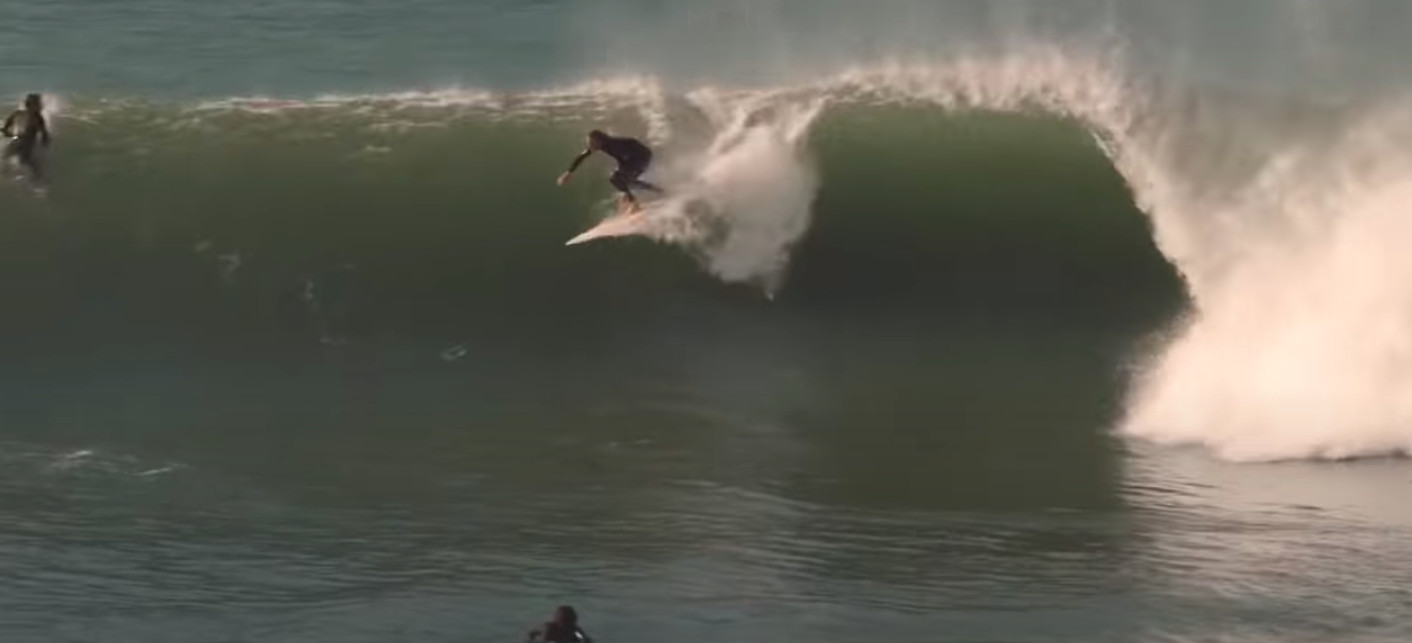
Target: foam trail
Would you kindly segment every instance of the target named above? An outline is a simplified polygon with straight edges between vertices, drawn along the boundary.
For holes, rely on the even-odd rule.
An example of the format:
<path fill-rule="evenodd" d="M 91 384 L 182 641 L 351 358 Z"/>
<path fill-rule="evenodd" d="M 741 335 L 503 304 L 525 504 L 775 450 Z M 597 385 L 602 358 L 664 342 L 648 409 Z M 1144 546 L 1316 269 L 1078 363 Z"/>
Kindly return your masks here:
<path fill-rule="evenodd" d="M 707 268 L 723 281 L 759 283 L 771 296 L 779 286 L 786 267 L 789 249 L 807 230 L 818 180 L 801 147 L 802 138 L 823 107 L 824 101 L 775 105 L 765 96 L 732 97 L 705 89 L 687 98 L 708 120 L 713 133 L 704 149 L 678 158 L 666 172 L 665 185 L 670 195 L 653 209 L 654 213 L 644 231 L 649 236 L 686 245 L 699 252 Z"/>

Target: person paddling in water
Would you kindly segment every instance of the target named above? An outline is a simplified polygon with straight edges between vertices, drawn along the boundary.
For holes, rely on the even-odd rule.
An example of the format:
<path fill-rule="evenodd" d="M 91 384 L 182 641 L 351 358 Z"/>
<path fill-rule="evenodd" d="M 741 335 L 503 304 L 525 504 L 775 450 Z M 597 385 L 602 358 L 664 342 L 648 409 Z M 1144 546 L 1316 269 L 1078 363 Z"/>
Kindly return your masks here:
<path fill-rule="evenodd" d="M 662 189 L 639 178 L 647 171 L 652 159 L 652 151 L 644 144 L 636 139 L 628 137 L 613 137 L 600 130 L 593 130 L 587 136 L 587 148 L 574 159 L 568 170 L 559 177 L 558 184 L 562 186 L 567 183 L 583 161 L 595 152 L 601 151 L 614 159 L 619 165 L 610 178 L 610 183 L 621 193 L 619 199 L 619 210 L 623 211 L 626 204 L 633 212 L 640 211 L 641 206 L 631 189 L 635 187 L 662 193 Z"/>
<path fill-rule="evenodd" d="M 592 643 L 592 639 L 577 625 L 577 614 L 571 606 L 560 606 L 555 610 L 552 620 L 531 631 L 528 636 L 528 641 L 533 642 L 541 641 L 545 643 Z"/>
<path fill-rule="evenodd" d="M 35 155 L 36 145 L 40 143 L 46 148 L 50 145 L 51 137 L 43 113 L 43 105 L 41 96 L 35 92 L 25 97 L 23 108 L 14 112 L 5 120 L 0 132 L 8 139 L 5 144 L 3 154 L 5 160 L 16 159 L 27 169 L 36 181 L 42 181 L 43 176 L 41 167 Z"/>

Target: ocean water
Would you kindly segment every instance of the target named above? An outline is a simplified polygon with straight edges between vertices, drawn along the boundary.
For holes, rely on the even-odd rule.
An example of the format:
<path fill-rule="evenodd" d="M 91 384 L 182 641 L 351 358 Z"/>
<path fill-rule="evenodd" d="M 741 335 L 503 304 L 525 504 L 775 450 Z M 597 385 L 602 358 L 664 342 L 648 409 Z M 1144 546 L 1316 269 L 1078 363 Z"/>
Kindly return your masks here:
<path fill-rule="evenodd" d="M 45 199 L 7 175 L 0 196 L 0 642 L 208 642 L 512 641 L 567 602 L 598 641 L 1390 643 L 1412 639 L 1412 402 L 1412 262 L 1402 246 L 1412 230 L 1412 5 L 1400 1 L 848 0 L 304 0 L 50 0 L 0 3 L 0 96 L 44 91 L 55 138 Z M 606 162 L 592 159 L 567 188 L 553 184 L 593 126 L 640 136 L 658 151 L 650 178 L 669 189 L 642 235 L 563 246 L 611 211 Z"/>

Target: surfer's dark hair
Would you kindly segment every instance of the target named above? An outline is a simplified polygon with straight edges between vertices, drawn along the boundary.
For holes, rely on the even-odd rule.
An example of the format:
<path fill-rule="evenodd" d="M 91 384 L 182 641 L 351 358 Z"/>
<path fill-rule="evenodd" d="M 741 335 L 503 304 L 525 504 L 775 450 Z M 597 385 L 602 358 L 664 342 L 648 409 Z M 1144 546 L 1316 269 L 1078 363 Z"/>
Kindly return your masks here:
<path fill-rule="evenodd" d="M 42 98 L 41 94 L 37 93 L 30 93 L 25 96 L 24 101 L 26 105 L 42 103 Z"/>
<path fill-rule="evenodd" d="M 577 614 L 573 607 L 566 605 L 562 605 L 555 610 L 554 621 L 565 626 L 577 626 Z"/>
<path fill-rule="evenodd" d="M 590 131 L 588 135 L 589 139 L 596 141 L 601 141 L 605 140 L 609 137 L 607 133 L 601 130 L 595 129 Z"/>

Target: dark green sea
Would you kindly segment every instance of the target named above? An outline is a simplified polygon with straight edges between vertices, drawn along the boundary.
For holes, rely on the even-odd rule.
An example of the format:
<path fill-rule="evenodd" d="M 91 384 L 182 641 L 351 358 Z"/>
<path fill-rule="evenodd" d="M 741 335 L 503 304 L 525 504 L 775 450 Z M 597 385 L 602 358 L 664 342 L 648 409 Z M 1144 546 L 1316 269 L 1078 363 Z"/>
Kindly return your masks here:
<path fill-rule="evenodd" d="M 1412 639 L 1412 284 L 1412 67 L 1407 48 L 1412 5 L 1397 1 L 919 0 L 251 0 L 0 0 L 0 97 L 43 91 L 54 136 L 44 197 L 7 167 L 0 202 L 0 643 L 302 643 L 512 641 L 568 603 L 597 641 L 1051 643 L 1398 643 Z M 566 188 L 554 183 L 593 127 L 639 137 L 657 150 L 648 178 L 668 188 L 636 235 L 563 245 L 610 213 L 609 162 L 592 158 Z"/>

